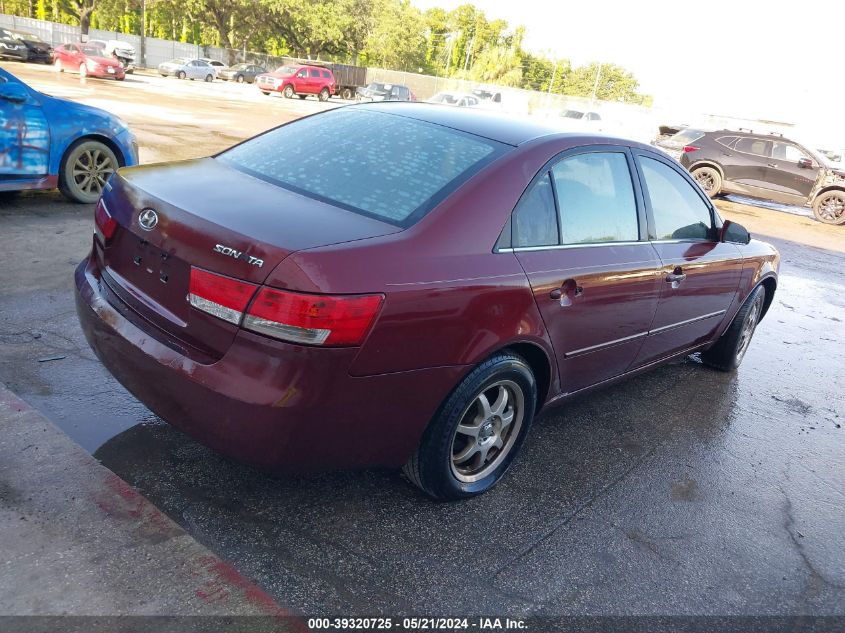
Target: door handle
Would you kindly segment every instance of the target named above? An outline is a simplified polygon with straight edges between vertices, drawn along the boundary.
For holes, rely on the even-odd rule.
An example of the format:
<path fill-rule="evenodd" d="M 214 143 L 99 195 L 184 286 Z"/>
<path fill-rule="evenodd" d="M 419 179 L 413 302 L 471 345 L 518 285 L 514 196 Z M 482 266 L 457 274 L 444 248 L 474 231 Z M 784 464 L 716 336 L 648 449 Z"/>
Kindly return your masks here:
<path fill-rule="evenodd" d="M 681 266 L 676 266 L 671 273 L 668 273 L 665 278 L 666 283 L 671 283 L 673 288 L 677 288 L 680 283 L 686 279 L 686 274 L 682 270 Z"/>
<path fill-rule="evenodd" d="M 551 299 L 560 302 L 561 307 L 566 307 L 572 305 L 572 301 L 583 294 L 583 287 L 579 286 L 574 279 L 567 279 L 562 283 L 560 287 L 552 289 L 549 294 Z"/>

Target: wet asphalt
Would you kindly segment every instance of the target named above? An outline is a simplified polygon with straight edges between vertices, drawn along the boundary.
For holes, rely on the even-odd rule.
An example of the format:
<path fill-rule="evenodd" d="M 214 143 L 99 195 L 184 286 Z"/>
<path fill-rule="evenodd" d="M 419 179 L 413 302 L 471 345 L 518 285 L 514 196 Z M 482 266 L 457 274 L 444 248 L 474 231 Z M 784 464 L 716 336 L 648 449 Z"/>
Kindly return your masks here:
<path fill-rule="evenodd" d="M 44 413 L 101 462 L 139 490 L 202 543 L 259 584 L 282 605 L 309 614 L 655 614 L 845 614 L 845 275 L 843 254 L 772 239 L 783 255 L 780 289 L 738 372 L 727 374 L 710 370 L 691 357 L 547 411 L 538 418 L 518 459 L 504 481 L 487 495 L 462 503 L 432 503 L 391 470 L 345 472 L 295 478 L 272 477 L 222 458 L 160 421 L 110 377 L 91 353 L 77 324 L 72 299 L 72 271 L 91 241 L 91 207 L 67 204 L 54 192 L 0 200 L 0 380 Z"/>

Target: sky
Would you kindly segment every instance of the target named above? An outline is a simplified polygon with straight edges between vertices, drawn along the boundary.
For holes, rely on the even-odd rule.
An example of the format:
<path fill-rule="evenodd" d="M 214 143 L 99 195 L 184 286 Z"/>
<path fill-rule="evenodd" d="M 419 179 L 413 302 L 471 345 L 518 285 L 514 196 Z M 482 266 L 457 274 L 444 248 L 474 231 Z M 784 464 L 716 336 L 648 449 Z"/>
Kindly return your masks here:
<path fill-rule="evenodd" d="M 641 84 L 641 91 L 655 96 L 655 105 L 674 111 L 769 119 L 826 130 L 845 141 L 845 0 L 818 0 L 804 3 L 751 0 L 709 0 L 699 3 L 680 0 L 581 0 L 573 2 L 562 0 L 471 0 L 489 19 L 503 18 L 513 27 L 521 24 L 526 27 L 525 49 L 568 59 L 578 65 L 593 61 L 619 64 L 632 72 Z M 450 10 L 463 3 L 459 0 L 410 0 L 422 10 L 435 6 Z"/>

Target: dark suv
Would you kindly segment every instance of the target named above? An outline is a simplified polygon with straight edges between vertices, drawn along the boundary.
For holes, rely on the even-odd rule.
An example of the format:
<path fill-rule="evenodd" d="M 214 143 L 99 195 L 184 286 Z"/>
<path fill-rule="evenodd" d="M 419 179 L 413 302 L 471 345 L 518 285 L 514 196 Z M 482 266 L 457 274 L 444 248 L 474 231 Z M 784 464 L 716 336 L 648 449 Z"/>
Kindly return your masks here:
<path fill-rule="evenodd" d="M 833 168 L 817 153 L 798 143 L 776 134 L 755 134 L 752 130 L 707 132 L 689 128 L 658 144 L 688 169 L 708 196 L 713 197 L 721 193 L 733 193 L 787 204 L 811 206 L 817 220 L 828 224 L 845 224 L 845 170 Z"/>

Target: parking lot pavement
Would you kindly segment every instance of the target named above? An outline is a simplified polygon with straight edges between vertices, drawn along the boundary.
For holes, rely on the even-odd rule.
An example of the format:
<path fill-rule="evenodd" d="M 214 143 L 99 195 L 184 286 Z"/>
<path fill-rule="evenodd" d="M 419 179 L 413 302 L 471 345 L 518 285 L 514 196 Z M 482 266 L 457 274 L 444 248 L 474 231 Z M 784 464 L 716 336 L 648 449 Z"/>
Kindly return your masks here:
<path fill-rule="evenodd" d="M 100 462 L 135 487 L 192 536 L 286 606 L 310 614 L 384 613 L 620 614 L 845 614 L 845 401 L 840 377 L 845 374 L 845 276 L 841 241 L 831 240 L 831 251 L 775 238 L 783 257 L 780 289 L 740 368 L 734 375 L 711 371 L 691 357 L 543 413 L 536 422 L 517 462 L 505 480 L 487 495 L 462 503 L 432 503 L 390 470 L 373 470 L 294 478 L 273 477 L 223 459 L 160 421 L 113 380 L 95 359 L 77 325 L 72 300 L 72 270 L 91 244 L 92 208 L 65 203 L 57 193 L 33 193 L 0 203 L 0 381 L 40 410 Z M 809 219 L 735 205 L 730 212 L 762 236 L 767 226 L 815 244 L 829 235 L 800 225 Z M 187 139 L 199 129 L 209 138 L 226 132 L 216 123 L 205 130 L 197 120 L 173 124 L 172 136 Z M 207 117 L 245 116 L 233 99 L 230 105 L 197 105 Z M 147 146 L 144 135 L 141 150 L 172 159 L 183 151 L 179 146 Z M 173 108 L 192 104 L 158 95 L 156 103 Z M 293 114 L 273 110 L 266 120 Z"/>
<path fill-rule="evenodd" d="M 0 576 L 0 615 L 136 615 L 149 614 L 223 616 L 287 616 L 291 613 L 279 606 L 273 599 L 201 545 L 123 481 L 82 450 L 48 420 L 0 385 Z M 6 619 L 4 625 L 17 628 Z"/>

